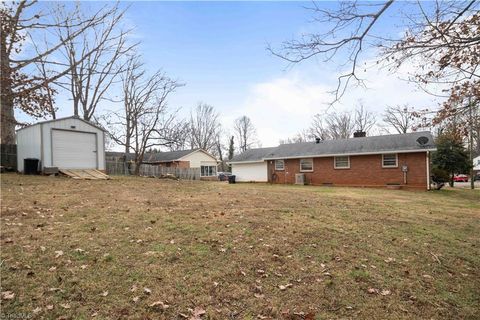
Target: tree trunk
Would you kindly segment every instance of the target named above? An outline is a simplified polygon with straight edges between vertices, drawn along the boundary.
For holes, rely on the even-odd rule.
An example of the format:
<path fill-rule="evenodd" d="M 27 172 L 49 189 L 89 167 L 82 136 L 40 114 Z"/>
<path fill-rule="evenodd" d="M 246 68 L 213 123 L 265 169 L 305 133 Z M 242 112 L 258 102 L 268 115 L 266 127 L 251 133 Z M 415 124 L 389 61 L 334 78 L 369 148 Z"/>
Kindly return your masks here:
<path fill-rule="evenodd" d="M 1 116 L 1 133 L 0 142 L 3 144 L 15 144 L 15 130 L 16 122 L 14 114 L 13 96 L 11 78 L 11 71 L 8 56 L 6 50 L 6 33 L 2 32 L 1 34 L 0 47 L 0 94 Z"/>
<path fill-rule="evenodd" d="M 454 187 L 454 173 L 451 173 L 450 179 L 449 183 L 450 187 Z"/>

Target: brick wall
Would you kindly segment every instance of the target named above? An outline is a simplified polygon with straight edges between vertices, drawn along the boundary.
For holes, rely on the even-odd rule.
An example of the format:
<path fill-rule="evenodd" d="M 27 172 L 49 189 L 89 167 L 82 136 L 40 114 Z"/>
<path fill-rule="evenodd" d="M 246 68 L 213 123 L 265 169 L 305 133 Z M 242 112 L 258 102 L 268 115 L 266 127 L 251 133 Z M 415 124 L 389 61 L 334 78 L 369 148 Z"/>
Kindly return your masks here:
<path fill-rule="evenodd" d="M 397 184 L 402 185 L 402 188 L 408 188 L 427 189 L 426 152 L 420 152 L 416 153 L 404 153 L 398 154 L 398 167 L 394 168 L 382 168 L 382 155 L 372 155 L 350 156 L 350 169 L 334 169 L 334 157 L 313 158 L 313 172 L 300 172 L 300 159 L 291 159 L 285 160 L 285 171 L 274 171 L 274 161 L 268 161 L 269 181 L 275 183 L 295 183 L 295 173 L 304 173 L 308 184 L 317 185 L 329 184 L 341 186 L 353 186 L 374 187 L 385 186 L 388 184 Z M 404 183 L 404 175 L 402 171 L 402 165 L 408 165 L 407 180 L 407 184 Z M 277 175 L 274 182 L 272 178 L 274 172 Z"/>

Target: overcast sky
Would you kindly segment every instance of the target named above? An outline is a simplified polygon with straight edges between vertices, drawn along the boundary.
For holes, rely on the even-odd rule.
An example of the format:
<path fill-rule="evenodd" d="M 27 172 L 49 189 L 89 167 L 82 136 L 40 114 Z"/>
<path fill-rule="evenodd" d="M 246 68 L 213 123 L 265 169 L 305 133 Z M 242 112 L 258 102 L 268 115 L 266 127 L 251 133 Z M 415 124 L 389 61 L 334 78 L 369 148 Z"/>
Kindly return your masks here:
<path fill-rule="evenodd" d="M 242 115 L 249 115 L 257 129 L 258 136 L 263 146 L 273 146 L 278 144 L 279 140 L 293 135 L 308 126 L 314 113 L 323 113 L 332 97 L 328 92 L 335 88 L 337 76 L 342 70 L 337 61 L 325 63 L 316 59 L 292 66 L 265 50 L 268 44 L 278 48 L 282 41 L 296 38 L 303 33 L 325 30 L 327 26 L 312 22 L 312 12 L 303 7 L 312 6 L 310 2 L 122 2 L 122 6 L 130 5 L 124 25 L 135 26 L 133 37 L 141 42 L 139 50 L 143 55 L 149 70 L 163 69 L 169 76 L 187 84 L 170 97 L 169 104 L 172 108 L 182 107 L 181 115 L 187 116 L 191 109 L 201 102 L 213 105 L 221 115 L 223 125 L 227 130 L 232 127 L 233 120 Z M 436 103 L 432 97 L 416 89 L 415 85 L 405 82 L 406 73 L 395 74 L 373 68 L 365 72 L 368 89 L 352 88 L 334 108 L 340 110 L 353 110 L 360 99 L 369 110 L 377 113 L 380 120 L 382 111 L 387 105 L 407 104 L 419 108 L 430 107 Z M 383 32 L 397 34 L 401 32 L 396 26 L 400 23 L 393 7 L 391 14 L 378 26 Z M 57 99 L 60 107 L 59 116 L 70 116 L 73 110 L 65 95 Z M 364 62 L 375 65 L 374 52 L 363 56 Z M 320 1 L 319 6 L 332 8 L 337 3 Z M 104 103 L 99 111 L 103 112 L 115 106 Z"/>

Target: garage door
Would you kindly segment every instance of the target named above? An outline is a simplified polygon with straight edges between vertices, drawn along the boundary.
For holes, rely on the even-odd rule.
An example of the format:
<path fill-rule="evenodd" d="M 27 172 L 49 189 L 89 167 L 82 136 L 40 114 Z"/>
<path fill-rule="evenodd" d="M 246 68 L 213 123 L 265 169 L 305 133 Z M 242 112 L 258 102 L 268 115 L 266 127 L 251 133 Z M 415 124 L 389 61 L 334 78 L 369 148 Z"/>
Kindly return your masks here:
<path fill-rule="evenodd" d="M 254 181 L 257 182 L 267 182 L 268 178 L 267 177 L 267 162 L 261 162 L 257 163 L 232 164 L 232 174 L 236 176 L 236 180 L 246 182 Z"/>
<path fill-rule="evenodd" d="M 97 164 L 96 133 L 88 133 L 59 130 L 52 130 L 52 146 L 53 166 L 63 169 L 97 169 Z"/>

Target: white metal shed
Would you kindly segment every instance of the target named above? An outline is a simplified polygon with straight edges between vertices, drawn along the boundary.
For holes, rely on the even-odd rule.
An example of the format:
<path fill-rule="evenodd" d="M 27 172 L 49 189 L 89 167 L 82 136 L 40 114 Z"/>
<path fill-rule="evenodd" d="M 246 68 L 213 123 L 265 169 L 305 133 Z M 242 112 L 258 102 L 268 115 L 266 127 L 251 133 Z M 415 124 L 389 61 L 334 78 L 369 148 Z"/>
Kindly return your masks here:
<path fill-rule="evenodd" d="M 92 169 L 105 170 L 105 130 L 98 126 L 80 118 L 74 116 L 70 117 L 40 122 L 36 124 L 17 130 L 17 157 L 18 171 L 23 172 L 24 168 L 24 159 L 29 158 L 36 158 L 40 160 L 40 165 L 42 172 L 45 167 L 57 167 L 60 169 Z"/>

